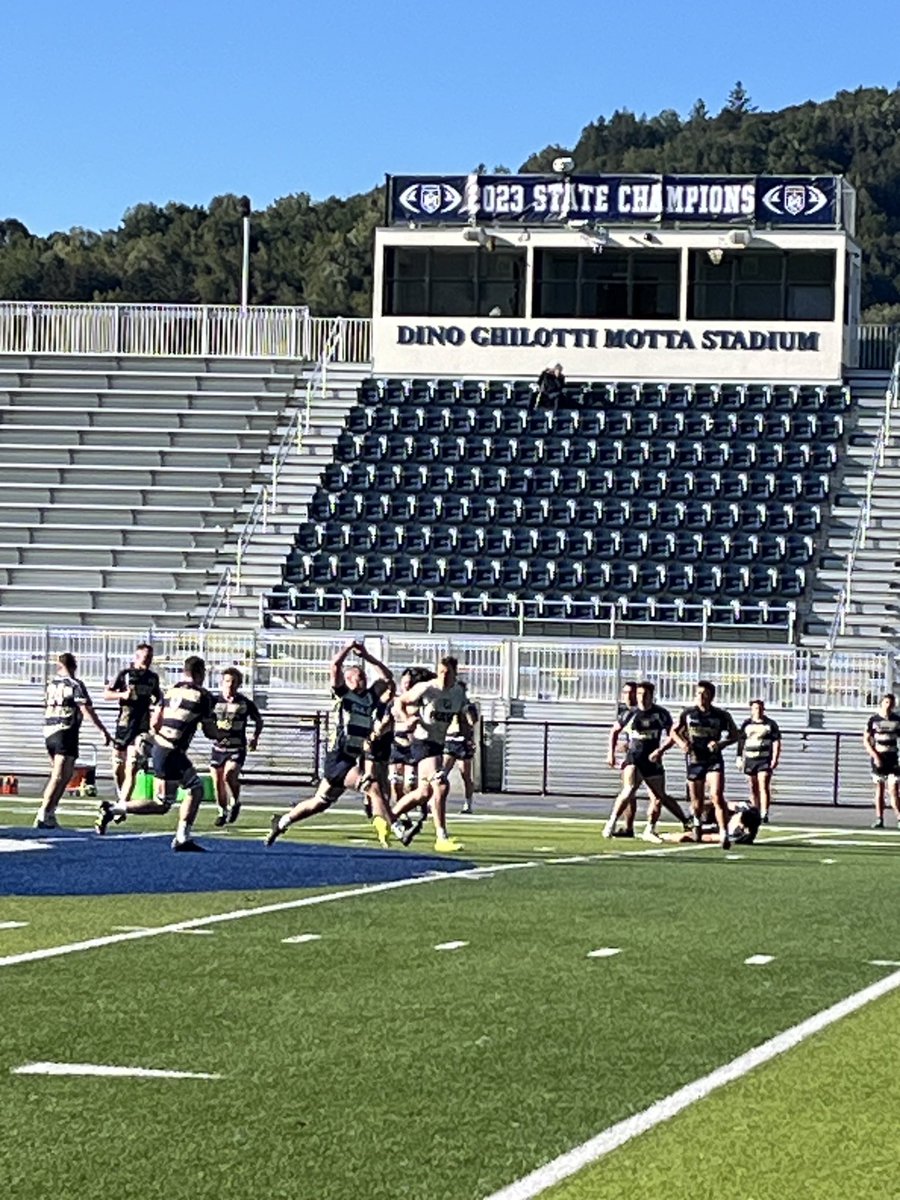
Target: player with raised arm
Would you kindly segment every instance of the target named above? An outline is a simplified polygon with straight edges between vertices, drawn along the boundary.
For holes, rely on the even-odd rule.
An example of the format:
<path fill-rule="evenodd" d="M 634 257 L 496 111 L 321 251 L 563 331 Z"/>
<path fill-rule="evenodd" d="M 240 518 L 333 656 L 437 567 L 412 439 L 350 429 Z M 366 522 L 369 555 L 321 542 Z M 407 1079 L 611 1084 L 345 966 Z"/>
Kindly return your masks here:
<path fill-rule="evenodd" d="M 450 655 L 440 659 L 436 679 L 416 684 L 398 697 L 399 704 L 411 722 L 411 757 L 416 769 L 417 786 L 395 808 L 398 817 L 428 801 L 435 826 L 435 851 L 442 853 L 452 853 L 462 849 L 462 845 L 448 835 L 446 822 L 447 779 L 443 764 L 447 730 L 453 718 L 464 711 L 468 701 L 465 690 L 458 681 L 458 660 Z"/>
<path fill-rule="evenodd" d="M 864 746 L 872 762 L 872 773 L 876 818 L 872 828 L 884 828 L 885 794 L 886 790 L 900 826 L 900 798 L 897 793 L 900 782 L 900 757 L 897 752 L 900 741 L 900 715 L 896 710 L 895 694 L 887 693 L 881 697 L 878 712 L 869 718 L 863 737 Z"/>
<path fill-rule="evenodd" d="M 214 699 L 214 713 L 217 729 L 217 737 L 211 750 L 210 773 L 214 782 L 218 812 L 214 824 L 218 827 L 235 823 L 240 812 L 241 771 L 248 753 L 256 750 L 263 727 L 263 720 L 255 702 L 239 690 L 243 683 L 243 674 L 235 667 L 229 667 L 221 672 L 220 694 Z M 254 730 L 248 739 L 248 726 L 251 722 Z"/>
<path fill-rule="evenodd" d="M 198 852 L 204 849 L 192 838 L 192 827 L 203 798 L 203 783 L 187 753 L 198 727 L 211 742 L 219 736 L 213 709 L 213 695 L 203 686 L 206 674 L 206 665 L 202 658 L 192 655 L 185 660 L 182 679 L 167 691 L 151 725 L 153 734 L 152 765 L 155 781 L 154 801 L 102 801 L 96 824 L 97 833 L 104 834 L 111 820 L 133 814 L 165 814 L 173 807 L 180 787 L 186 793 L 179 809 L 179 817 L 172 848 L 176 851 Z"/>
<path fill-rule="evenodd" d="M 392 819 L 390 809 L 376 779 L 366 774 L 364 760 L 376 722 L 379 702 L 376 689 L 368 684 L 364 668 L 357 665 L 344 668 L 345 659 L 352 653 L 373 667 L 382 680 L 393 681 L 393 676 L 386 666 L 370 654 L 362 643 L 354 641 L 347 644 L 333 659 L 331 665 L 331 681 L 335 717 L 323 770 L 323 779 L 314 795 L 300 802 L 287 812 L 272 817 L 270 833 L 265 838 L 265 846 L 270 846 L 294 824 L 327 810 L 349 789 L 361 790 L 372 806 L 372 822 L 381 845 L 385 847 L 389 844 Z"/>
<path fill-rule="evenodd" d="M 625 733 L 628 741 L 622 772 L 622 786 L 603 830 L 603 837 L 614 837 L 617 820 L 635 806 L 637 793 L 642 783 L 650 794 L 646 825 L 642 835 L 644 840 L 657 843 L 662 840 L 656 829 L 662 808 L 666 807 L 687 828 L 690 824 L 680 804 L 666 793 L 661 746 L 672 730 L 672 718 L 668 711 L 655 703 L 655 685 L 648 681 L 636 684 L 636 705 L 621 716 L 611 732 L 609 755 L 614 764 L 619 733 Z"/>
<path fill-rule="evenodd" d="M 747 778 L 750 792 L 750 803 L 759 810 L 761 822 L 768 825 L 771 800 L 771 778 L 780 761 L 781 749 L 781 732 L 776 722 L 766 715 L 764 700 L 753 700 L 750 705 L 750 717 L 740 725 L 737 747 L 737 760 Z"/>
<path fill-rule="evenodd" d="M 119 702 L 119 711 L 114 731 L 112 760 L 117 797 L 127 802 L 132 796 L 137 772 L 148 764 L 152 741 L 149 735 L 152 705 L 162 702 L 162 693 L 158 674 L 150 669 L 154 654 L 153 647 L 144 641 L 136 647 L 131 665 L 123 669 L 104 690 L 104 700 Z"/>
<path fill-rule="evenodd" d="M 713 705 L 716 689 L 714 684 L 704 679 L 697 683 L 695 705 L 684 710 L 672 732 L 670 741 L 659 748 L 662 754 L 674 742 L 686 755 L 687 788 L 692 812 L 692 823 L 695 840 L 700 841 L 702 837 L 703 810 L 707 787 L 716 816 L 720 843 L 723 849 L 729 849 L 731 844 L 728 828 L 729 817 L 724 796 L 724 772 L 723 749 L 737 742 L 740 734 L 730 713 Z"/>
<path fill-rule="evenodd" d="M 46 749 L 51 762 L 51 773 L 42 795 L 41 803 L 33 823 L 36 829 L 52 829 L 57 827 L 56 811 L 60 800 L 73 774 L 79 751 L 79 731 L 85 713 L 103 736 L 107 746 L 112 739 L 101 719 L 97 716 L 85 684 L 76 676 L 77 660 L 73 654 L 65 652 L 58 656 L 58 672 L 46 686 L 43 723 L 43 731 Z"/>

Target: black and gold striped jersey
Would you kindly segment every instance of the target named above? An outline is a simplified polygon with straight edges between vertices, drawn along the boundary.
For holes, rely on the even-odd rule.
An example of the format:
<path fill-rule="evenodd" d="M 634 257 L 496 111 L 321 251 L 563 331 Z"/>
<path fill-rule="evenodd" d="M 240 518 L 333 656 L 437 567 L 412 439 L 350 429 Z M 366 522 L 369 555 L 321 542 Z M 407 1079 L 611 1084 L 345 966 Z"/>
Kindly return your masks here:
<path fill-rule="evenodd" d="M 43 734 L 45 739 L 59 733 L 76 729 L 81 725 L 83 707 L 91 704 L 90 697 L 84 684 L 81 680 L 71 676 L 62 674 L 57 676 L 47 684 L 45 695 Z"/>
<path fill-rule="evenodd" d="M 208 690 L 183 679 L 167 691 L 164 698 L 162 723 L 155 735 L 155 743 L 167 749 L 187 750 L 198 726 L 213 717 L 213 696 Z"/>

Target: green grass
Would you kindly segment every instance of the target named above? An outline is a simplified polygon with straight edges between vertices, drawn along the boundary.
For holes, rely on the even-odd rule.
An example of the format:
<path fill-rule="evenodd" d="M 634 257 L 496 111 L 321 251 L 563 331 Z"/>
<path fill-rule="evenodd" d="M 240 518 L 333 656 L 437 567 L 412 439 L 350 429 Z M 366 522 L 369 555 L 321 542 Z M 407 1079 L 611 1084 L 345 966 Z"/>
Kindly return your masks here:
<path fill-rule="evenodd" d="M 611 1125 L 886 973 L 867 960 L 898 957 L 894 892 L 899 841 L 884 839 L 884 850 L 760 844 L 729 860 L 713 846 L 644 857 L 643 846 L 601 845 L 596 824 L 486 820 L 455 823 L 472 861 L 490 865 L 604 851 L 605 860 L 499 872 L 488 879 L 451 879 L 213 926 L 213 936 L 166 935 L 0 969 L 0 1106 L 6 1195 L 18 1200 L 48 1197 L 290 1200 L 478 1200 Z M 893 1112 L 897 1051 L 873 1056 L 871 1024 L 893 1028 L 895 1000 L 883 1001 L 624 1148 L 557 1190 L 558 1197 L 833 1196 L 841 1151 L 829 1150 L 827 1171 L 815 1133 L 834 1094 L 859 1159 L 848 1169 L 862 1196 L 890 1195 L 861 1186 L 874 1113 Z M 297 892 L 0 900 L 0 920 L 29 920 L 27 930 L 0 931 L 0 955 L 105 934 L 118 924 L 160 924 L 303 895 Z M 222 1073 L 216 1081 L 60 1078 L 11 1075 L 13 1067 L 34 1060 L 103 1063 Z M 329 814 L 290 837 L 344 843 L 365 833 L 357 815 Z M 322 935 L 319 942 L 285 946 L 281 939 L 307 931 Z M 436 943 L 459 939 L 470 944 L 456 952 L 435 952 Z M 756 952 L 775 956 L 766 968 L 743 965 Z M 616 957 L 591 960 L 590 949 L 620 947 Z M 876 1188 L 887 1158 L 873 1156 Z"/>

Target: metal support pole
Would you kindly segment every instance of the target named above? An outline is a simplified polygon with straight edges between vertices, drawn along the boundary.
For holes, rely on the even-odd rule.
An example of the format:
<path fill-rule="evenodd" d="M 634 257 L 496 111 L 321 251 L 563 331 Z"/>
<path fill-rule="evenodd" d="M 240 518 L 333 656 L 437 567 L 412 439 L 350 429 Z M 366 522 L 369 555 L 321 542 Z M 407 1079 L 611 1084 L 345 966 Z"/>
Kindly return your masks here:
<path fill-rule="evenodd" d="M 245 314 L 249 304 L 249 273 L 250 251 L 250 219 L 249 212 L 242 216 L 242 260 L 241 283 L 241 309 Z"/>

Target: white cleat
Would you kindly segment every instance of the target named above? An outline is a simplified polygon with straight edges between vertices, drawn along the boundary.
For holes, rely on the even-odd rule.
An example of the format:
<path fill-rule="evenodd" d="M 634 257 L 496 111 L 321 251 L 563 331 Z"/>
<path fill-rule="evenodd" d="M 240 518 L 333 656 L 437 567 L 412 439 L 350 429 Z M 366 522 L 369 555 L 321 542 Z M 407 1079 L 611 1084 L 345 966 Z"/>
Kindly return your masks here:
<path fill-rule="evenodd" d="M 646 826 L 641 835 L 643 841 L 661 845 L 663 839 L 651 825 Z"/>
<path fill-rule="evenodd" d="M 614 837 L 616 825 L 615 819 L 610 817 L 604 825 L 602 832 L 602 837 L 606 839 L 610 839 Z"/>

